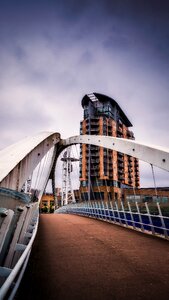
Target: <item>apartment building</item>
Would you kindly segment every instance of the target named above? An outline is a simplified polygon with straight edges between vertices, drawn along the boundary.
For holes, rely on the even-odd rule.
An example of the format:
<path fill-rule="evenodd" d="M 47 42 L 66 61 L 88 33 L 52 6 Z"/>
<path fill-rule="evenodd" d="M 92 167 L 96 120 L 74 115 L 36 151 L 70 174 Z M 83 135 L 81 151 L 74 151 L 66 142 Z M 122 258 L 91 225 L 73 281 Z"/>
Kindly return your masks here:
<path fill-rule="evenodd" d="M 139 167 L 139 163 L 137 159 L 131 156 L 126 155 L 120 152 L 118 152 L 101 147 L 83 144 L 80 149 L 80 192 L 82 200 L 98 200 L 102 199 L 117 200 L 123 198 L 123 188 L 139 188 L 140 184 Z M 80 134 L 101 135 L 130 139 L 134 139 L 134 133 L 129 129 L 133 126 L 116 101 L 108 96 L 97 93 L 93 93 L 84 96 L 82 100 L 82 105 L 84 113 L 83 119 L 80 123 Z"/>

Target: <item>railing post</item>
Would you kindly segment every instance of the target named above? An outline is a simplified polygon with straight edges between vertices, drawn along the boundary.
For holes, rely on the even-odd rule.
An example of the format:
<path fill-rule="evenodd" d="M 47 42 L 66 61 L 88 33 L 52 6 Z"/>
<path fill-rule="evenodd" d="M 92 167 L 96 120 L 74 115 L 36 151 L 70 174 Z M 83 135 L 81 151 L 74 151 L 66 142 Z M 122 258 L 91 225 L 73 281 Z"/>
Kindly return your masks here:
<path fill-rule="evenodd" d="M 93 202 L 91 202 L 91 217 L 94 217 L 95 214 L 93 206 Z"/>
<path fill-rule="evenodd" d="M 102 219 L 103 219 L 102 210 L 101 202 L 98 202 L 99 212 L 99 218 Z"/>
<path fill-rule="evenodd" d="M 112 203 L 110 201 L 110 205 L 113 216 L 115 224 L 117 222 L 115 216 L 114 209 Z"/>
<path fill-rule="evenodd" d="M 101 200 L 102 205 L 103 209 L 104 215 L 103 219 L 104 218 L 104 216 L 107 221 L 107 217 L 105 208 L 105 204 L 103 200 Z"/>
<path fill-rule="evenodd" d="M 121 200 L 121 205 L 124 217 L 125 217 L 125 221 L 127 228 L 128 226 L 128 224 L 126 214 L 124 208 L 123 202 Z"/>
<path fill-rule="evenodd" d="M 129 201 L 127 202 L 128 204 L 128 206 L 130 214 L 132 221 L 132 225 L 134 229 L 136 229 L 135 222 L 133 216 L 133 215 Z"/>
<path fill-rule="evenodd" d="M 95 201 L 94 204 L 95 210 L 96 218 L 99 218 L 99 214 L 97 204 Z"/>
<path fill-rule="evenodd" d="M 155 235 L 154 225 L 153 224 L 149 209 L 148 204 L 149 203 L 145 202 L 145 205 L 147 213 L 149 220 L 150 225 L 152 232 L 153 235 Z"/>
<path fill-rule="evenodd" d="M 85 215 L 86 215 L 86 210 L 87 204 L 86 202 L 82 208 L 82 214 Z"/>
<path fill-rule="evenodd" d="M 90 203 L 90 216 L 93 217 L 93 204 L 91 200 Z"/>
<path fill-rule="evenodd" d="M 88 210 L 88 203 L 89 201 L 85 204 L 84 209 L 84 214 L 86 217 Z"/>
<path fill-rule="evenodd" d="M 109 221 L 111 221 L 111 217 L 109 208 L 108 203 L 109 202 L 104 203 L 106 204 L 106 208 L 108 213 Z"/>
<path fill-rule="evenodd" d="M 163 217 L 161 210 L 161 208 L 159 202 L 155 203 L 157 204 L 157 206 L 160 218 L 162 224 L 165 237 L 166 238 L 168 238 L 167 230 L 166 227 Z"/>
<path fill-rule="evenodd" d="M 90 218 L 91 213 L 90 212 L 90 210 L 91 205 L 90 201 L 88 201 L 87 206 L 87 213 Z"/>
<path fill-rule="evenodd" d="M 119 222 L 122 226 L 122 224 L 121 219 L 119 211 L 117 202 L 115 200 L 115 204 L 118 216 Z"/>
<path fill-rule="evenodd" d="M 141 225 L 141 229 L 144 233 L 144 228 L 142 218 L 141 216 L 139 207 L 137 202 L 135 202 L 138 214 L 140 223 Z"/>
<path fill-rule="evenodd" d="M 90 215 L 88 214 L 89 210 L 89 200 L 86 204 L 85 210 L 84 213 L 85 211 L 85 216 L 86 216 Z"/>

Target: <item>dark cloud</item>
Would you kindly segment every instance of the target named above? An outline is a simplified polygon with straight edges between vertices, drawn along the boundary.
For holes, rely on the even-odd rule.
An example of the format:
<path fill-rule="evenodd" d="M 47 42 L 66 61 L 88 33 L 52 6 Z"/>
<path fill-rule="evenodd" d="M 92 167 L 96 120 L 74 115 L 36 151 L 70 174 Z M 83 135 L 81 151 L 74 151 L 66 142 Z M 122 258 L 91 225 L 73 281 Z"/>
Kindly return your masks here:
<path fill-rule="evenodd" d="M 26 57 L 26 54 L 24 50 L 21 46 L 14 46 L 13 52 L 16 57 L 19 61 L 23 61 Z"/>
<path fill-rule="evenodd" d="M 119 35 L 119 34 L 112 33 L 103 43 L 103 47 L 111 51 L 113 49 L 117 51 L 127 52 L 131 50 L 132 47 L 133 49 L 134 44 L 132 39 L 131 39 L 127 36 L 123 34 Z"/>
<path fill-rule="evenodd" d="M 0 96 L 1 146 L 17 140 L 28 134 L 33 134 L 37 131 L 48 130 L 60 131 L 64 137 L 79 133 L 79 122 L 82 117 L 81 98 L 87 93 L 94 91 L 102 93 L 114 98 L 125 112 L 134 126 L 133 130 L 137 139 L 147 143 L 160 144 L 169 147 L 167 127 L 169 127 L 168 108 L 169 91 L 168 87 L 169 67 L 169 1 L 157 0 L 90 0 L 86 1 L 72 0 L 58 0 L 54 1 L 48 0 L 21 1 L 14 0 L 2 1 L 0 6 Z M 146 175 L 147 181 L 150 175 Z"/>
<path fill-rule="evenodd" d="M 140 52 L 146 53 L 149 52 L 152 60 L 156 58 L 165 61 L 168 65 L 169 37 L 169 6 L 168 1 L 145 1 L 141 0 L 136 1 L 130 0 L 124 1 L 120 0 L 116 1 L 101 0 L 95 1 L 34 1 L 2 1 L 0 8 L 0 34 L 2 40 L 12 44 L 22 36 L 30 39 L 42 36 L 50 42 L 57 42 L 62 48 L 64 43 L 68 48 L 71 43 L 86 41 L 86 44 L 96 43 L 98 48 L 103 43 L 104 47 L 111 49 L 119 50 L 124 52 L 129 51 L 133 52 L 133 47 L 139 54 L 139 50 L 136 46 L 140 47 Z"/>
<path fill-rule="evenodd" d="M 95 61 L 94 56 L 94 54 L 90 53 L 92 52 L 87 50 L 83 53 L 81 54 L 83 55 L 81 55 L 79 63 L 86 64 L 91 64 Z"/>
<path fill-rule="evenodd" d="M 36 104 L 33 98 L 32 99 L 32 100 L 23 101 L 15 99 L 15 104 L 14 102 L 11 108 L 11 103 L 1 103 L 1 110 L 0 127 L 2 131 L 2 132 L 7 128 L 13 130 L 18 128 L 22 129 L 23 127 L 25 131 L 25 129 L 28 128 L 36 132 L 40 130 L 41 126 L 46 127 L 50 126 L 50 120 L 49 115 L 44 111 L 46 110 L 39 110 L 39 108 Z"/>

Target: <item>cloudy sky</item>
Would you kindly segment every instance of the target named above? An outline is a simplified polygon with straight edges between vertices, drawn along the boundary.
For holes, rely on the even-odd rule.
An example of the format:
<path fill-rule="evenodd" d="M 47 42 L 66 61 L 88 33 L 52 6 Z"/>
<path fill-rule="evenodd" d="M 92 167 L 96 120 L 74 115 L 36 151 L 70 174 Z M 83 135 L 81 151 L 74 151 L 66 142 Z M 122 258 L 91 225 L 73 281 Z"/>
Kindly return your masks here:
<path fill-rule="evenodd" d="M 83 113 L 81 105 L 81 100 L 85 93 L 97 92 L 105 94 L 115 99 L 132 122 L 136 140 L 148 143 L 169 147 L 168 131 L 169 127 L 169 6 L 168 0 L 77 0 L 7 0 L 0 0 L 0 125 L 1 131 L 0 149 L 27 136 L 42 131 L 57 131 L 65 138 L 79 133 L 79 123 L 82 118 Z M 143 173 L 144 175 L 143 184 L 153 185 L 150 176 L 149 167 L 144 167 Z M 162 173 L 159 177 L 159 184 L 168 185 L 169 179 Z"/>

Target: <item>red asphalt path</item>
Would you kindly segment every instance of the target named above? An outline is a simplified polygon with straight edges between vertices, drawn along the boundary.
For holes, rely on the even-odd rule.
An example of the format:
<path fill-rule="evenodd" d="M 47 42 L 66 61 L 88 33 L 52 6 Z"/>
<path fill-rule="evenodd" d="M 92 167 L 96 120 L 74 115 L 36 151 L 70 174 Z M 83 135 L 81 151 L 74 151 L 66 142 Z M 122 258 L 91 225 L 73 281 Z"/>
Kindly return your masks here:
<path fill-rule="evenodd" d="M 161 239 L 156 238 L 114 225 L 96 220 L 72 215 L 63 215 L 51 214 L 49 215 L 41 215 L 39 227 L 37 235 L 26 271 L 15 299 L 20 300 L 52 299 L 61 300 L 110 300 L 169 300 L 169 242 Z"/>

